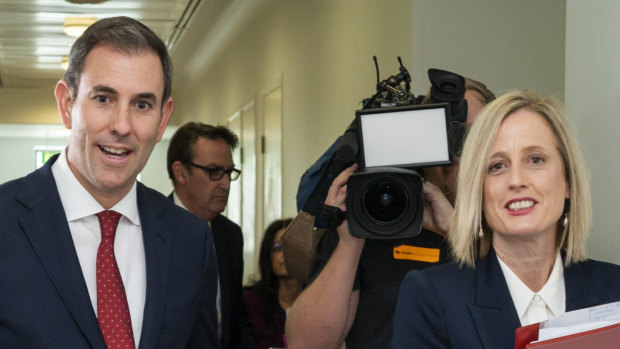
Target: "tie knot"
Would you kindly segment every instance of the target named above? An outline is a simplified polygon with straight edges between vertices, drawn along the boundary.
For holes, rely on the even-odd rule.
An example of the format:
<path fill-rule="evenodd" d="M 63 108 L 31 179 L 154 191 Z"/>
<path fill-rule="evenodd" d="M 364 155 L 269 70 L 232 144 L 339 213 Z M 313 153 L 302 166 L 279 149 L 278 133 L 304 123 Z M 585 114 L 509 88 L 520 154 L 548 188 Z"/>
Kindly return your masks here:
<path fill-rule="evenodd" d="M 114 238 L 117 226 L 120 220 L 121 214 L 115 211 L 110 210 L 106 210 L 96 214 L 99 219 L 100 227 L 101 227 L 102 237 L 110 237 Z"/>

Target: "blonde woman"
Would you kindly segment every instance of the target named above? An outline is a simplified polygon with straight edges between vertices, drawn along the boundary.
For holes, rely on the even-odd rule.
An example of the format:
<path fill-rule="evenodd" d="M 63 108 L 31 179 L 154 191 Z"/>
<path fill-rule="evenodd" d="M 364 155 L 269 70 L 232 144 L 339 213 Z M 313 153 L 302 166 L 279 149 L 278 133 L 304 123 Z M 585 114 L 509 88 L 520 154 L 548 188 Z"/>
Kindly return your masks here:
<path fill-rule="evenodd" d="M 546 320 L 572 310 L 620 300 L 620 266 L 586 259 L 586 240 L 591 218 L 591 199 L 583 162 L 574 136 L 560 104 L 553 99 L 542 99 L 527 91 L 515 91 L 502 96 L 487 106 L 475 121 L 465 143 L 458 180 L 459 186 L 449 238 L 455 262 L 421 271 L 408 273 L 401 287 L 395 318 L 393 348 L 514 348 L 514 334 L 517 327 Z"/>

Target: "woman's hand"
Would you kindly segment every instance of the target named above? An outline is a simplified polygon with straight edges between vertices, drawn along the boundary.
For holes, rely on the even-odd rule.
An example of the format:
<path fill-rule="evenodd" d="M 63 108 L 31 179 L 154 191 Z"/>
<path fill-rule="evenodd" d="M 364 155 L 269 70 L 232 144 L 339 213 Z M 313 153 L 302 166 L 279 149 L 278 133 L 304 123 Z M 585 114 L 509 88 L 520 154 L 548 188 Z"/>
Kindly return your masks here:
<path fill-rule="evenodd" d="M 432 231 L 444 237 L 447 237 L 454 209 L 451 204 L 440 189 L 432 183 L 425 181 L 423 184 L 424 208 L 423 221 L 423 227 L 428 230 Z"/>

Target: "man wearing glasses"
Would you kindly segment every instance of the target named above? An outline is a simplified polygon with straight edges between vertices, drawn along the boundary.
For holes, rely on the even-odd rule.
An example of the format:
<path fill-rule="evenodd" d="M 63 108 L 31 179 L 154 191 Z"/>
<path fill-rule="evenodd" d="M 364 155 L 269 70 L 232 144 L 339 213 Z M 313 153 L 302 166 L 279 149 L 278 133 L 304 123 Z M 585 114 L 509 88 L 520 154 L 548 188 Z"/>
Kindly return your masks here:
<path fill-rule="evenodd" d="M 167 157 L 167 169 L 175 190 L 168 196 L 177 204 L 209 223 L 214 235 L 214 242 L 219 272 L 219 281 L 217 305 L 218 313 L 218 332 L 223 348 L 254 348 L 255 344 L 252 329 L 242 296 L 243 258 L 243 236 L 240 227 L 221 214 L 226 207 L 229 195 L 230 183 L 238 178 L 242 171 L 234 168 L 232 151 L 238 144 L 238 137 L 224 126 L 213 126 L 195 122 L 189 122 L 178 129 L 170 141 Z"/>

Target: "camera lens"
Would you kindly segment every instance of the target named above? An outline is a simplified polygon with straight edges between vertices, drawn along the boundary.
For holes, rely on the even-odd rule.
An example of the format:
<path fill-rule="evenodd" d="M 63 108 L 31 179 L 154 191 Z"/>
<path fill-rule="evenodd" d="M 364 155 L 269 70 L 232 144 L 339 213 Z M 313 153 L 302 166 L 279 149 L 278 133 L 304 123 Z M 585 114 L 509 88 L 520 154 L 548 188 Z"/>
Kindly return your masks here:
<path fill-rule="evenodd" d="M 376 224 L 382 225 L 389 224 L 395 221 L 407 210 L 408 204 L 408 197 L 406 189 L 400 183 L 387 179 L 382 179 L 376 181 L 368 186 L 362 196 L 362 202 L 363 208 L 368 217 L 375 221 Z"/>

